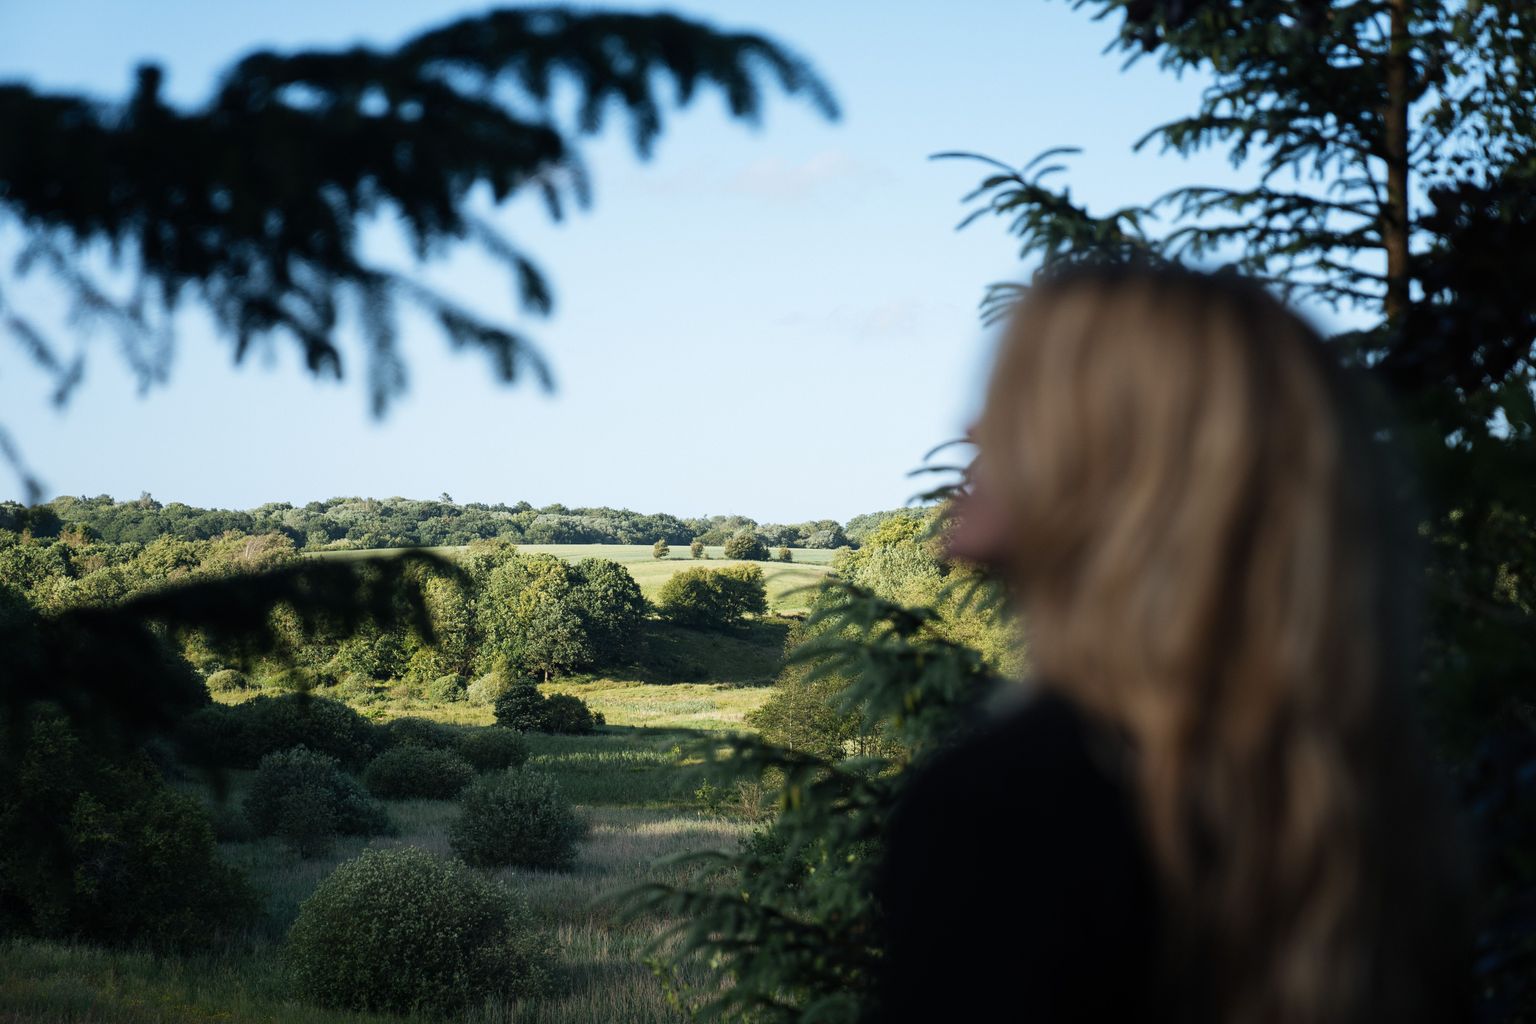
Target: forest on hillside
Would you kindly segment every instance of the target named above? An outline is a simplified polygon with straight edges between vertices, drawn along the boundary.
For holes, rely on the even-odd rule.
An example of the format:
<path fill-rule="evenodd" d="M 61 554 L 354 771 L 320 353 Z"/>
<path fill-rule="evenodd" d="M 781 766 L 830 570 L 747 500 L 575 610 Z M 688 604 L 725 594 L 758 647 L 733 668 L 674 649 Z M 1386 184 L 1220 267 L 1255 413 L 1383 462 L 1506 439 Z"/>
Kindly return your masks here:
<path fill-rule="evenodd" d="M 830 549 L 857 545 L 868 532 L 889 516 L 911 514 L 910 510 L 888 510 L 855 516 L 846 523 L 825 519 L 789 524 L 762 523 L 744 515 L 680 516 L 601 507 L 568 507 L 559 503 L 537 508 L 528 503 L 455 503 L 446 494 L 435 500 L 341 497 L 299 505 L 275 501 L 245 510 L 199 508 L 178 502 L 163 503 L 146 494 L 136 499 L 119 501 L 108 496 L 59 498 L 29 507 L 17 502 L 0 502 L 0 538 L 25 532 L 35 538 L 53 538 L 62 532 L 79 531 L 86 540 L 145 544 L 163 535 L 182 540 L 209 540 L 231 531 L 247 534 L 279 533 L 304 549 L 357 549 L 464 545 L 476 540 L 498 540 L 527 544 L 651 544 L 659 539 L 683 547 L 698 539 L 712 547 L 745 530 L 753 532 L 764 545 Z"/>

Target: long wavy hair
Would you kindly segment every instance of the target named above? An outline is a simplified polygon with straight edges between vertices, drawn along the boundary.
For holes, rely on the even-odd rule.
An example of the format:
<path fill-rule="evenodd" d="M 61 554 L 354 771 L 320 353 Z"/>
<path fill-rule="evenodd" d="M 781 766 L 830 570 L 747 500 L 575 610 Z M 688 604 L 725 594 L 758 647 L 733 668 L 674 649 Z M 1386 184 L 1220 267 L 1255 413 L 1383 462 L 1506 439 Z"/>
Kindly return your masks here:
<path fill-rule="evenodd" d="M 1402 503 L 1397 483 L 1384 475 L 1386 432 L 1366 425 L 1354 387 L 1314 330 L 1255 284 L 1233 277 L 1151 267 L 1081 268 L 1045 279 L 1022 301 L 1003 340 L 976 435 L 979 467 L 1008 519 L 1010 561 L 1036 676 L 1124 734 L 1132 753 L 1133 786 L 1169 913 L 1167 980 L 1195 1001 L 1190 1016 L 1239 1024 L 1452 1020 L 1445 975 L 1464 967 L 1464 926 L 1456 898 L 1457 856 L 1407 701 L 1412 547 L 1390 512 Z"/>

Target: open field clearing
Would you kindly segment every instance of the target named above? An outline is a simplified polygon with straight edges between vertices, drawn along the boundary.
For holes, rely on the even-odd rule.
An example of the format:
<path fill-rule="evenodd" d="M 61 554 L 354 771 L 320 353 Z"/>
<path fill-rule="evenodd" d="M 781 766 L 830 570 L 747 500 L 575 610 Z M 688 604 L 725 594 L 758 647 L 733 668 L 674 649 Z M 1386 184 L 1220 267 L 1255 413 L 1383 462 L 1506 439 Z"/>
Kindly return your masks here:
<path fill-rule="evenodd" d="M 654 599 L 665 581 L 678 571 L 695 566 L 718 568 L 741 564 L 755 564 L 763 569 L 770 610 L 782 614 L 799 614 L 809 607 L 816 587 L 827 575 L 836 552 L 830 549 L 791 549 L 793 562 L 741 562 L 724 558 L 721 547 L 706 548 L 707 559 L 694 560 L 684 545 L 673 546 L 667 559 L 654 559 L 650 545 L 579 544 L 575 545 L 518 545 L 518 551 L 524 553 L 546 553 L 574 562 L 587 558 L 605 558 L 624 564 L 648 598 Z M 452 558 L 464 548 L 448 546 L 405 549 L 391 548 L 326 551 L 306 553 L 306 557 L 349 560 L 393 557 L 406 550 L 421 551 Z"/>

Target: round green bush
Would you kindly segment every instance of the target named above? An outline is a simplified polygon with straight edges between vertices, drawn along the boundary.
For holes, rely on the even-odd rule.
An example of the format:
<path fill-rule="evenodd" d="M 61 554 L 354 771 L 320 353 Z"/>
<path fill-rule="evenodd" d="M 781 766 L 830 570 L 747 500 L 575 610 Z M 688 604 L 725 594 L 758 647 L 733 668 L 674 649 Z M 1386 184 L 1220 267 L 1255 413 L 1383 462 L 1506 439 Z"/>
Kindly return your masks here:
<path fill-rule="evenodd" d="M 250 683 L 245 674 L 235 669 L 226 668 L 213 672 L 207 677 L 206 681 L 209 691 L 215 693 L 225 693 L 241 691 L 247 689 Z"/>
<path fill-rule="evenodd" d="M 478 771 L 485 772 L 517 767 L 525 763 L 530 755 L 528 745 L 521 734 L 513 730 L 497 726 L 475 729 L 463 737 L 458 746 L 458 753 Z"/>
<path fill-rule="evenodd" d="M 525 681 L 509 687 L 494 703 L 494 714 L 497 725 L 523 732 L 543 731 L 544 720 L 543 713 L 544 697 L 533 683 Z"/>
<path fill-rule="evenodd" d="M 425 688 L 424 695 L 430 701 L 438 703 L 454 703 L 464 700 L 467 692 L 468 682 L 462 675 L 448 674 L 433 679 Z"/>
<path fill-rule="evenodd" d="M 542 695 L 534 683 L 526 682 L 512 687 L 495 702 L 494 711 L 497 725 L 523 732 L 538 732 L 564 734 L 585 734 L 593 732 L 596 725 L 602 724 L 601 716 L 594 714 L 581 698 L 566 694 Z"/>
<path fill-rule="evenodd" d="M 257 835 L 279 835 L 302 853 L 322 852 L 331 835 L 382 835 L 392 830 L 383 808 L 368 797 L 356 780 L 342 772 L 336 760 L 323 753 L 300 747 L 264 756 L 243 804 L 247 818 Z"/>
<path fill-rule="evenodd" d="M 411 745 L 405 745 L 386 751 L 369 764 L 363 775 L 364 784 L 375 796 L 392 799 L 453 799 L 474 779 L 475 770 L 467 761 L 452 751 Z"/>
<path fill-rule="evenodd" d="M 385 745 L 383 732 L 344 703 L 300 693 L 275 696 L 262 695 L 237 705 L 213 705 L 197 710 L 183 720 L 180 735 L 189 758 L 196 763 L 239 768 L 255 768 L 265 755 L 300 746 L 335 757 L 348 770 L 359 770 Z"/>
<path fill-rule="evenodd" d="M 550 775 L 515 768 L 480 778 L 463 793 L 460 816 L 449 826 L 450 847 L 467 863 L 480 867 L 516 866 L 560 869 L 567 868 L 575 861 L 577 844 L 587 833 L 587 824 L 565 798 Z"/>
<path fill-rule="evenodd" d="M 391 747 L 414 746 L 436 749 L 452 749 L 457 745 L 458 733 L 452 727 L 423 718 L 413 717 L 403 717 L 392 721 L 383 727 L 387 742 Z"/>
<path fill-rule="evenodd" d="M 317 1004 L 340 1009 L 394 1012 L 452 1012 L 491 997 L 516 998 L 548 991 L 554 971 L 550 944 L 534 929 L 525 903 L 517 893 L 459 864 L 416 848 L 370 850 L 336 868 L 304 903 L 284 945 L 284 962 L 301 995 Z"/>
<path fill-rule="evenodd" d="M 543 731 L 560 734 L 590 734 L 602 720 L 601 716 L 593 713 L 586 703 L 576 696 L 567 694 L 551 694 L 546 698 L 543 709 Z"/>

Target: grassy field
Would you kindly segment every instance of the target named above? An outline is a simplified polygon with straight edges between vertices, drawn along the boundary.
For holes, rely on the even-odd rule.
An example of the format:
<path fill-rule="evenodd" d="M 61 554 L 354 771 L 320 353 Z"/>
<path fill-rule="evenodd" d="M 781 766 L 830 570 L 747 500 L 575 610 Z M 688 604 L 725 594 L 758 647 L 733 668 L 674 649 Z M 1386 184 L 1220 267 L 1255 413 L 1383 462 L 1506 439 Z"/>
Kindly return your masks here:
<path fill-rule="evenodd" d="M 620 926 L 613 923 L 614 893 L 670 872 L 656 862 L 673 854 L 732 845 L 748 826 L 704 813 L 693 796 L 699 780 L 690 769 L 690 751 L 699 740 L 742 726 L 744 716 L 768 697 L 768 688 L 703 682 L 658 686 L 633 681 L 589 680 L 551 684 L 549 691 L 576 693 L 606 715 L 609 724 L 595 736 L 530 736 L 533 766 L 553 773 L 593 824 L 573 871 L 502 871 L 498 876 L 525 890 L 537 915 L 558 943 L 565 974 L 561 992 L 515 1005 L 486 1005 L 456 1019 L 475 1022 L 530 1022 L 534 1024 L 637 1024 L 682 1020 L 645 962 L 645 949 L 663 923 L 652 920 Z M 282 970 L 278 945 L 302 901 L 335 865 L 369 847 L 408 844 L 446 854 L 446 827 L 457 811 L 454 802 L 413 800 L 387 804 L 399 834 L 383 840 L 343 839 L 329 857 L 303 861 L 272 840 L 221 843 L 222 853 L 245 872 L 266 898 L 261 922 L 228 945 L 185 958 L 31 941 L 0 944 L 0 1022 L 175 1024 L 204 1021 L 315 1024 L 409 1019 L 322 1011 L 292 1001 Z M 468 724 L 489 722 L 489 709 L 454 705 L 390 709 Z M 250 773 L 234 773 L 231 802 L 217 812 L 229 815 Z"/>
<path fill-rule="evenodd" d="M 589 544 L 585 545 L 519 545 L 520 552 L 552 554 L 573 562 L 590 557 L 605 558 L 625 564 L 648 598 L 654 598 L 669 577 L 682 569 L 697 565 L 714 568 L 743 563 L 723 558 L 723 549 L 716 547 L 706 548 L 707 560 L 693 560 L 686 546 L 673 547 L 669 559 L 654 559 L 650 545 L 623 545 Z M 763 568 L 770 610 L 782 614 L 800 613 L 808 608 L 815 588 L 830 570 L 830 564 L 836 552 L 830 549 L 792 549 L 792 563 L 770 562 L 753 563 Z M 316 552 L 309 557 L 344 559 L 389 557 L 405 549 L 364 549 Z M 461 547 L 446 546 L 414 549 L 451 557 L 462 551 Z"/>

